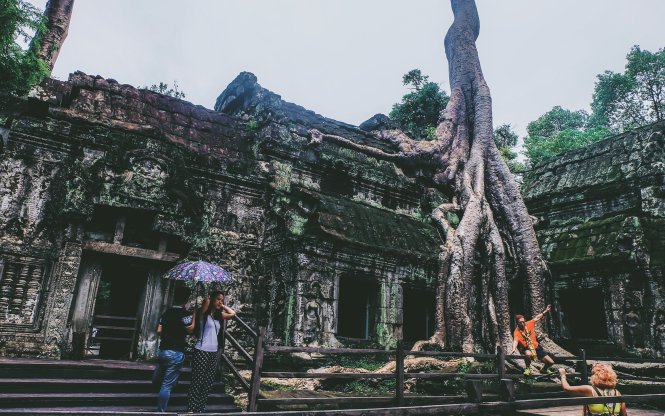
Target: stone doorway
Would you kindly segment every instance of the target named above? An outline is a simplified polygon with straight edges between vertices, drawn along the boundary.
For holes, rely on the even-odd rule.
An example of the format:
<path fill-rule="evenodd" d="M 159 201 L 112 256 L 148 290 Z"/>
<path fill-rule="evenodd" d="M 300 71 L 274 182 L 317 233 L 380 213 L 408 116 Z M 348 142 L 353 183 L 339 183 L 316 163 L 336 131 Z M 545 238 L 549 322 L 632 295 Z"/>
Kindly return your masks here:
<path fill-rule="evenodd" d="M 562 290 L 559 294 L 559 300 L 564 318 L 564 323 L 568 330 L 571 339 L 578 342 L 588 340 L 607 340 L 608 335 L 603 292 L 601 288 L 573 288 Z"/>
<path fill-rule="evenodd" d="M 376 316 L 378 308 L 378 302 L 379 286 L 377 282 L 373 282 L 365 279 L 344 276 L 339 278 L 339 287 L 337 333 L 337 337 L 363 340 L 367 340 L 373 337 L 376 324 Z"/>
<path fill-rule="evenodd" d="M 91 326 L 87 342 L 87 350 L 89 355 L 108 359 L 130 359 L 135 356 L 138 326 L 140 301 L 146 287 L 149 270 L 146 266 L 135 262 L 117 262 L 109 261 L 103 268 L 97 292 Z"/>
<path fill-rule="evenodd" d="M 159 262 L 149 261 L 142 259 L 93 253 L 86 253 L 83 257 L 78 283 L 76 299 L 71 321 L 71 325 L 74 353 L 80 358 L 122 359 L 131 360 L 152 358 L 156 352 L 158 339 L 155 331 L 161 311 L 171 301 L 172 282 L 161 278 L 169 265 Z"/>
<path fill-rule="evenodd" d="M 408 342 L 428 339 L 433 335 L 435 327 L 435 295 L 430 291 L 408 288 L 403 288 L 403 339 Z"/>

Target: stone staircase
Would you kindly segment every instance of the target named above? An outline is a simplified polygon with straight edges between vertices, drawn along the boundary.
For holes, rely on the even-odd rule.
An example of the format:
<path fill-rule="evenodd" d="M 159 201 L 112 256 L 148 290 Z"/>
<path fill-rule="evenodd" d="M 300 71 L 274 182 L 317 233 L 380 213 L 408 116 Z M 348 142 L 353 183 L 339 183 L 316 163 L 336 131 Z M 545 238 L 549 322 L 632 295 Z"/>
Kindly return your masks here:
<path fill-rule="evenodd" d="M 74 414 L 86 412 L 120 414 L 127 412 L 156 412 L 157 390 L 151 383 L 153 368 L 152 364 L 121 361 L 95 360 L 78 361 L 0 358 L 0 415 L 11 414 L 51 414 L 60 412 Z M 207 412 L 226 413 L 240 410 L 234 403 L 233 397 L 223 393 L 221 385 L 216 383 L 208 400 Z M 187 392 L 191 373 L 189 368 L 184 368 L 178 384 L 172 393 L 169 405 L 169 412 L 185 412 Z"/>

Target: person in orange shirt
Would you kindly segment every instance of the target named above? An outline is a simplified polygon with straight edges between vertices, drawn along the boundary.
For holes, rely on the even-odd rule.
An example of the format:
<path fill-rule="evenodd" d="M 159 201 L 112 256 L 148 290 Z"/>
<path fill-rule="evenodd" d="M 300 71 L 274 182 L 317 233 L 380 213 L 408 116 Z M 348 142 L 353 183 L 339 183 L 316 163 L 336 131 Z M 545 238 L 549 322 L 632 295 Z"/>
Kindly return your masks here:
<path fill-rule="evenodd" d="M 524 371 L 525 377 L 531 374 L 530 366 L 531 362 L 534 357 L 544 362 L 544 365 L 540 373 L 552 374 L 551 366 L 555 363 L 546 351 L 542 347 L 537 340 L 535 330 L 535 326 L 536 322 L 542 319 L 546 313 L 550 311 L 551 307 L 549 304 L 546 309 L 541 313 L 537 315 L 530 321 L 525 321 L 524 315 L 516 315 L 517 327 L 514 332 L 513 348 L 511 354 L 513 354 L 518 350 L 524 356 L 526 367 Z"/>

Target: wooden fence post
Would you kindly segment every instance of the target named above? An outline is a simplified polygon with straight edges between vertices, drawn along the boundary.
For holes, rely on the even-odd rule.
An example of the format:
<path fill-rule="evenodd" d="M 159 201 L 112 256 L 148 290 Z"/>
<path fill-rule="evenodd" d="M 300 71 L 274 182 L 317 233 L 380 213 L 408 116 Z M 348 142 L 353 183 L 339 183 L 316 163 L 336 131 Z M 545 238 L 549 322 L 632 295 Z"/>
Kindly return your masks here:
<path fill-rule="evenodd" d="M 498 377 L 499 381 L 500 381 L 505 378 L 505 352 L 502 346 L 500 345 L 498 346 L 497 347 L 497 369 Z"/>
<path fill-rule="evenodd" d="M 586 353 L 585 349 L 581 349 L 580 355 L 580 359 L 581 359 L 579 363 L 582 384 L 589 384 L 588 371 L 587 361 L 586 357 Z"/>
<path fill-rule="evenodd" d="M 266 328 L 260 326 L 254 353 L 254 365 L 251 378 L 249 395 L 248 398 L 248 411 L 253 412 L 257 411 L 258 404 L 258 400 L 260 392 L 261 373 L 264 355 L 264 343 L 266 332 Z"/>
<path fill-rule="evenodd" d="M 396 402 L 397 406 L 400 407 L 404 406 L 404 355 L 405 357 L 404 348 L 404 344 L 402 339 L 397 342 L 396 353 L 396 367 L 395 371 L 396 375 L 396 390 L 395 394 Z"/>
<path fill-rule="evenodd" d="M 221 344 L 218 349 L 217 357 L 218 375 L 218 380 L 221 384 L 221 392 L 225 393 L 226 389 L 226 385 L 224 377 L 225 372 L 223 367 L 225 367 L 224 362 L 221 358 L 225 353 L 226 336 L 227 326 L 226 320 L 222 320 L 221 327 L 220 331 L 222 332 L 221 339 Z"/>

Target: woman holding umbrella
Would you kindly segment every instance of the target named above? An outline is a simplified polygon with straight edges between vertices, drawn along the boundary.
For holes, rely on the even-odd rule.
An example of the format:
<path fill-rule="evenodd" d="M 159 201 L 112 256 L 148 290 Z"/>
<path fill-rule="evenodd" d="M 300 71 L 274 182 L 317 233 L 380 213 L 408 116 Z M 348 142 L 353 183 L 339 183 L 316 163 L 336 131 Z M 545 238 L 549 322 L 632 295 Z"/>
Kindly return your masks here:
<path fill-rule="evenodd" d="M 224 305 L 224 296 L 221 291 L 213 291 L 204 301 L 202 307 L 196 311 L 194 333 L 197 337 L 192 360 L 192 376 L 187 403 L 189 412 L 204 413 L 209 394 L 215 379 L 224 321 L 235 316 L 235 311 L 229 307 Z M 198 287 L 204 283 L 212 283 L 217 284 L 233 282 L 231 274 L 219 266 L 214 264 L 199 260 L 200 261 L 190 261 L 178 264 L 166 274 L 165 278 L 187 282 Z"/>
<path fill-rule="evenodd" d="M 223 325 L 223 320 L 235 317 L 235 311 L 224 304 L 224 295 L 219 291 L 212 291 L 196 314 L 196 322 L 194 332 L 198 338 L 195 344 L 192 362 L 192 377 L 187 399 L 188 411 L 198 413 L 204 412 L 209 394 L 215 379 L 217 366 L 218 352 Z"/>

